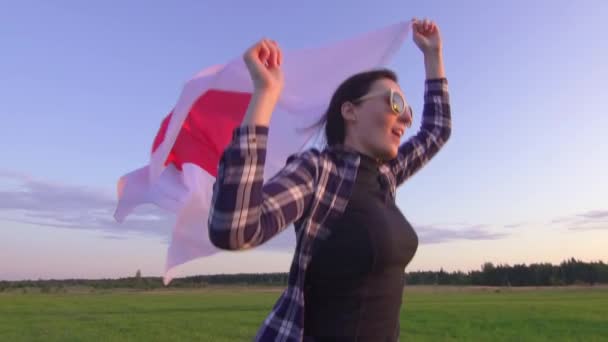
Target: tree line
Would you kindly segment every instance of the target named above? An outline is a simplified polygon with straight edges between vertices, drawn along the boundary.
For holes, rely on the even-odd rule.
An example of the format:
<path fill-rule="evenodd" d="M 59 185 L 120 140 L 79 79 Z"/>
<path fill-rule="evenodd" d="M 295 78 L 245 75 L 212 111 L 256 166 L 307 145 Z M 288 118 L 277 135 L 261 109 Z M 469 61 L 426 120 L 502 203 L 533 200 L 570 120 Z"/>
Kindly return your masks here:
<path fill-rule="evenodd" d="M 438 271 L 418 271 L 404 273 L 404 282 L 409 285 L 468 285 L 491 286 L 555 286 L 608 284 L 608 264 L 601 261 L 593 262 L 583 262 L 572 258 L 557 265 L 542 263 L 509 265 L 486 263 L 478 270 L 467 272 L 446 272 L 442 269 Z M 97 289 L 109 289 L 118 288 L 151 290 L 164 287 L 161 277 L 142 277 L 139 269 L 134 276 L 115 279 L 76 279 L 52 280 L 0 281 L 0 291 L 20 289 L 37 288 L 43 293 L 56 292 L 65 292 L 69 288 L 79 287 Z M 267 286 L 286 286 L 288 279 L 288 273 L 259 273 L 255 274 L 227 274 L 194 276 L 174 279 L 167 287 L 172 288 L 199 288 L 216 285 Z"/>
<path fill-rule="evenodd" d="M 583 262 L 572 258 L 557 265 L 553 265 L 549 263 L 517 264 L 512 266 L 499 264 L 495 265 L 489 262 L 483 264 L 480 270 L 468 272 L 445 272 L 441 270 L 437 272 L 412 272 L 406 273 L 405 278 L 407 284 L 418 285 L 469 285 L 492 286 L 555 286 L 608 284 L 608 264 L 601 261 L 593 262 Z"/>

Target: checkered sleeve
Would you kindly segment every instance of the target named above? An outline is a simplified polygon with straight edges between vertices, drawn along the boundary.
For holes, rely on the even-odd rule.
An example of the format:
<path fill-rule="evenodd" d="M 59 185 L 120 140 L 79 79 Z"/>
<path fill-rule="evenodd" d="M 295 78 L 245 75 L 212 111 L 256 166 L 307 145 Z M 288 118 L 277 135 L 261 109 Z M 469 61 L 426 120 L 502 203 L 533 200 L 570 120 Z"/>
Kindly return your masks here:
<path fill-rule="evenodd" d="M 396 187 L 400 185 L 413 175 L 432 159 L 444 145 L 451 135 L 451 111 L 449 99 L 447 78 L 439 78 L 437 79 L 426 79 L 425 85 L 423 115 L 421 127 L 418 133 L 407 140 L 399 147 L 398 156 L 392 163 L 391 167 L 396 183 Z"/>
<path fill-rule="evenodd" d="M 240 126 L 234 129 L 232 139 L 220 158 L 217 177 L 213 186 L 213 191 L 208 220 L 208 225 L 210 241 L 218 248 L 232 250 L 248 249 L 262 244 L 279 233 L 291 223 L 301 218 L 306 211 L 313 197 L 313 189 L 317 172 L 316 162 L 318 155 L 315 149 L 290 155 L 284 167 L 265 183 L 263 177 L 269 127 L 255 125 L 253 126 Z"/>

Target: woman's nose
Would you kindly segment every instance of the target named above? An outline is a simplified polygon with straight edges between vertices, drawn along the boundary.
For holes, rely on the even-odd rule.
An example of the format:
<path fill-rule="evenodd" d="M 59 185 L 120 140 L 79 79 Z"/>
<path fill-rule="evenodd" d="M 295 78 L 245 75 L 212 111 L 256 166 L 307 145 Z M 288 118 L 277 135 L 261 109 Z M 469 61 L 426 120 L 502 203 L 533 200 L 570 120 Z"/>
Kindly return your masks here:
<path fill-rule="evenodd" d="M 404 113 L 398 116 L 398 122 L 403 123 L 406 127 L 410 127 L 411 123 L 411 118 L 410 118 L 408 113 L 406 112 L 404 112 Z"/>

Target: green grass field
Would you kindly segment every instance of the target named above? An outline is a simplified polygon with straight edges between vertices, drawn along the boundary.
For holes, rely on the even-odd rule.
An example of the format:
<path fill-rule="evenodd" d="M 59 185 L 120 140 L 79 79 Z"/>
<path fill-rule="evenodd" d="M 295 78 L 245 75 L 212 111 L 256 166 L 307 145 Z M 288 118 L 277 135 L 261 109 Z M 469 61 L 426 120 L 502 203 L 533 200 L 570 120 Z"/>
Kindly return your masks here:
<path fill-rule="evenodd" d="M 257 288 L 248 289 L 236 287 L 198 290 L 134 292 L 118 291 L 94 292 L 86 291 L 61 294 L 21 293 L 0 293 L 0 341 L 9 341 L 244 341 L 250 340 L 279 295 L 279 291 Z M 530 289 L 510 289 L 435 287 L 406 287 L 401 317 L 402 341 L 608 341 L 608 288 Z"/>

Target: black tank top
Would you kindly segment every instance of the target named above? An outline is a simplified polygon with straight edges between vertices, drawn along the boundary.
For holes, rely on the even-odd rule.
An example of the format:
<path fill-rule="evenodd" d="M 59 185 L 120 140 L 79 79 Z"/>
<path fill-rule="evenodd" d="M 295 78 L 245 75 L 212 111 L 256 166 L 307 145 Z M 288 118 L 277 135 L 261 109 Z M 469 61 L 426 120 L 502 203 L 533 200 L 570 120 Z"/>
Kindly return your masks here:
<path fill-rule="evenodd" d="M 402 300 L 404 271 L 416 252 L 418 244 L 418 238 L 414 230 L 391 198 L 389 188 L 379 181 L 381 176 L 374 158 L 361 154 L 361 161 L 354 187 L 344 214 L 332 223 L 331 235 L 316 246 L 307 271 L 305 286 L 305 312 L 304 335 L 311 341 L 322 341 L 326 340 L 339 341 L 397 341 L 399 334 L 399 316 Z"/>

